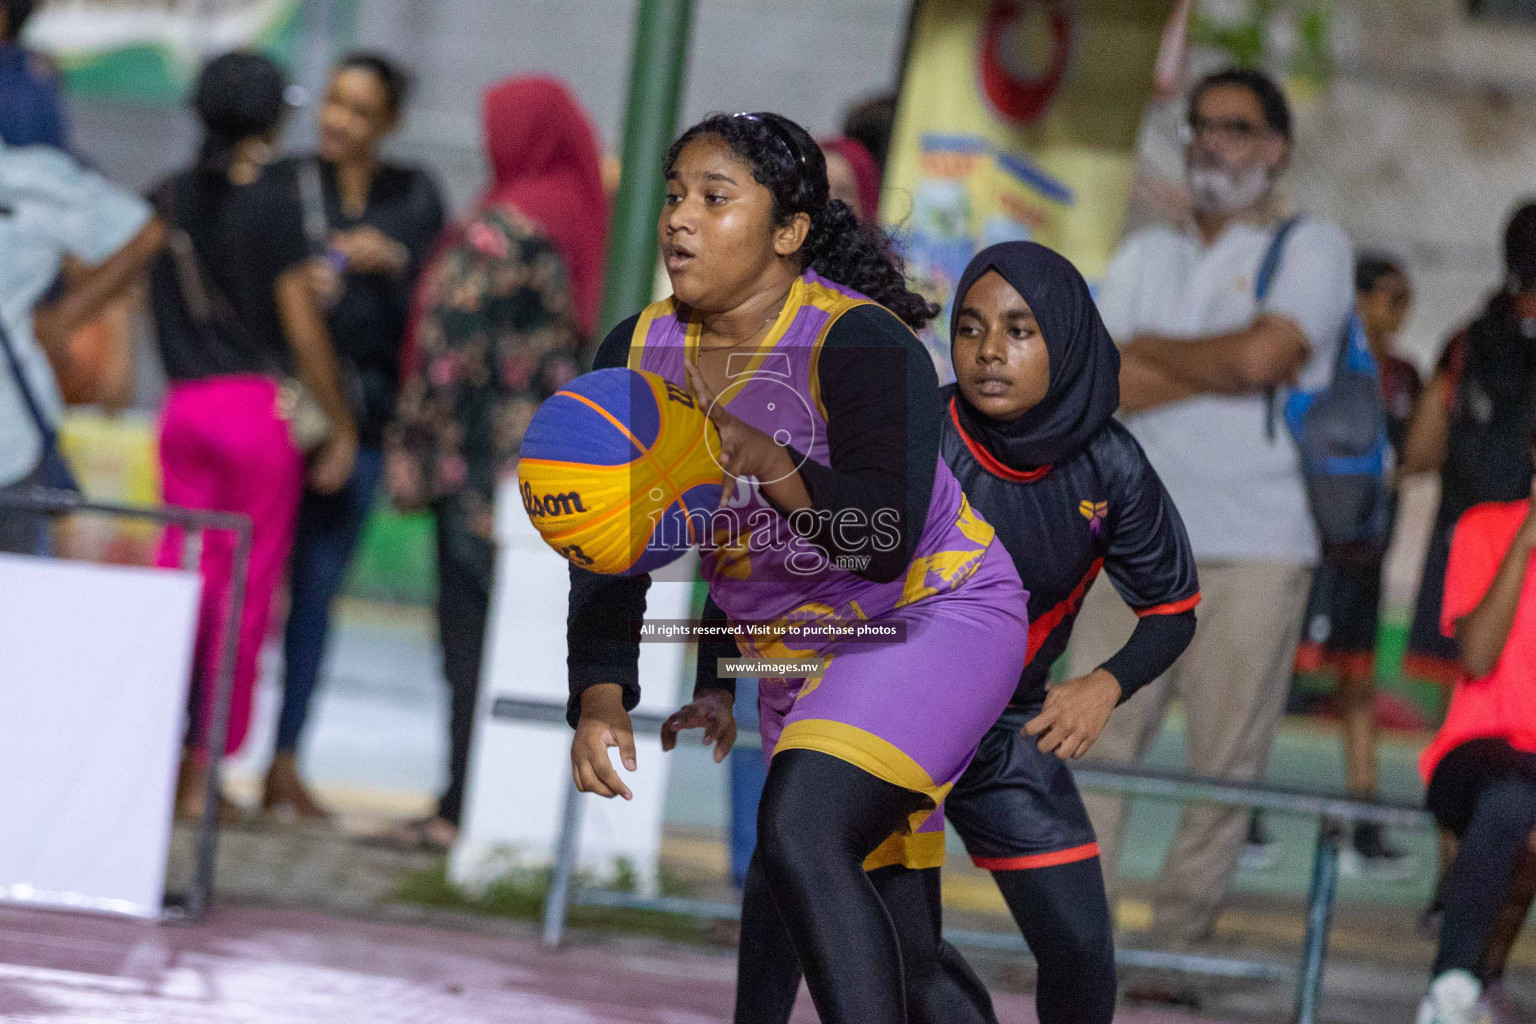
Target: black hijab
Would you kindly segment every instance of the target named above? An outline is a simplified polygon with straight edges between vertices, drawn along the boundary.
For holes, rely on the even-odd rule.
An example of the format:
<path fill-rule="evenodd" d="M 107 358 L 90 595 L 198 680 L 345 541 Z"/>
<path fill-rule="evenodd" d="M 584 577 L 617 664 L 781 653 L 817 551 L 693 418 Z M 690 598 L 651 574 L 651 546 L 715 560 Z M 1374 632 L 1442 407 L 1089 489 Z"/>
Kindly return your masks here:
<path fill-rule="evenodd" d="M 986 417 L 967 402 L 956 383 L 954 390 L 954 405 L 965 431 L 1010 469 L 1029 470 L 1056 463 L 1078 451 L 1105 425 L 1119 407 L 1119 352 L 1101 320 L 1086 281 L 1069 261 L 1049 248 L 1032 242 L 1007 242 L 991 246 L 973 257 L 955 290 L 951 323 L 951 355 L 961 309 L 972 284 L 993 269 L 1025 299 L 1037 320 L 1048 351 L 1050 378 L 1046 397 L 1016 420 L 1005 424 Z"/>

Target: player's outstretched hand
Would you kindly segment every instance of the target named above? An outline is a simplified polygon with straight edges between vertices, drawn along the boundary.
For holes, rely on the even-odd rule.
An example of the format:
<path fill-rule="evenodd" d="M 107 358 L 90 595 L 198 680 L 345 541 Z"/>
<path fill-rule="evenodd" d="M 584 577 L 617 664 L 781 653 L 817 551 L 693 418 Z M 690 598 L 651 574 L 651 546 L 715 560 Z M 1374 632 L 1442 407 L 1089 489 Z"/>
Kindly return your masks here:
<path fill-rule="evenodd" d="M 670 751 L 675 747 L 678 734 L 682 731 L 703 727 L 704 731 L 702 743 L 707 746 L 714 742 L 714 760 L 717 764 L 723 761 L 733 747 L 737 734 L 733 708 L 733 695 L 723 690 L 707 689 L 697 694 L 694 700 L 669 717 L 661 728 L 661 742 L 663 751 Z"/>
<path fill-rule="evenodd" d="M 1040 714 L 1028 722 L 1022 730 L 1025 735 L 1037 738 L 1039 748 L 1064 760 L 1081 758 L 1098 739 L 1121 696 L 1121 686 L 1112 674 L 1101 668 L 1086 675 L 1068 680 L 1050 689 Z"/>
<path fill-rule="evenodd" d="M 633 795 L 613 767 L 608 751 L 617 746 L 626 771 L 633 772 L 638 768 L 631 718 L 623 706 L 622 689 L 618 684 L 598 684 L 581 693 L 581 713 L 571 751 L 574 781 L 578 790 L 609 798 L 620 796 L 629 801 Z"/>

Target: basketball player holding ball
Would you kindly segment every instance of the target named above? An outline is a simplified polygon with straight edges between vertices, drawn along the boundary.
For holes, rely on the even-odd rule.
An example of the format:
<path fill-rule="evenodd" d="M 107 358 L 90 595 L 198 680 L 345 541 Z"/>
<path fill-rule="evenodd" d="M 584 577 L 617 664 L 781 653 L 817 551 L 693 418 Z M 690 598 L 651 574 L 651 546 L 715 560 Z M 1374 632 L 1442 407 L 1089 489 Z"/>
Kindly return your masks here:
<path fill-rule="evenodd" d="M 744 656 L 828 659 L 822 677 L 763 681 L 764 745 L 774 752 L 761 805 L 757 865 L 824 1022 L 908 1021 L 898 933 L 862 862 L 890 837 L 921 827 L 963 772 L 980 740 L 1005 707 L 1019 677 L 1027 645 L 1026 595 L 992 528 L 972 511 L 939 453 L 940 400 L 932 363 L 910 329 L 933 317 L 933 307 L 907 289 L 882 232 L 860 224 L 846 204 L 829 200 L 824 158 L 804 129 L 777 114 L 715 115 L 687 130 L 669 152 L 659 239 L 675 295 L 614 328 L 599 350 L 596 367 L 629 366 L 689 387 L 718 429 L 719 463 L 726 473 L 721 512 L 741 517 L 742 531 L 713 526 L 714 542 L 701 545 L 702 571 L 714 599 L 733 622 L 843 624 L 878 618 L 905 626 L 906 642 L 879 644 L 809 639 L 741 641 Z M 599 576 L 573 566 L 568 629 L 573 774 L 579 789 L 609 797 L 630 795 L 608 754 L 616 746 L 627 771 L 637 770 L 629 711 L 639 699 L 632 622 L 644 616 L 647 576 Z"/>
<path fill-rule="evenodd" d="M 1101 321 L 1086 283 L 1068 260 L 1038 244 L 1011 241 L 979 252 L 962 276 L 952 317 L 952 357 L 958 381 L 942 390 L 941 450 L 945 461 L 1009 551 L 1030 595 L 1030 638 L 1025 665 L 1007 707 L 943 806 L 977 866 L 991 871 L 1039 966 L 1035 1006 L 1041 1024 L 1109 1024 L 1117 1002 L 1112 926 L 1094 834 L 1066 763 L 1088 752 L 1115 707 L 1169 668 L 1193 638 L 1199 593 L 1193 554 L 1177 510 L 1137 443 L 1112 417 L 1119 403 L 1117 350 Z M 942 942 L 938 897 L 944 833 L 937 813 L 912 835 L 896 836 L 865 863 L 879 890 L 933 893 L 924 936 L 920 914 L 902 934 L 903 947 L 926 950 L 947 976 L 926 986 L 927 1001 L 913 1010 L 914 1022 L 995 1021 L 990 1001 L 956 951 Z M 787 1024 L 801 977 L 772 908 L 750 883 L 744 895 L 736 1024 Z M 1081 602 L 1101 570 L 1140 615 L 1138 627 L 1122 649 L 1099 669 L 1046 690 L 1050 666 L 1064 652 Z M 717 680 L 713 666 L 727 651 L 701 643 L 696 700 L 663 731 L 664 747 L 675 743 L 676 729 L 707 721 L 720 759 L 734 733 L 729 680 Z M 971 997 L 970 1006 L 955 1007 L 956 993 Z"/>

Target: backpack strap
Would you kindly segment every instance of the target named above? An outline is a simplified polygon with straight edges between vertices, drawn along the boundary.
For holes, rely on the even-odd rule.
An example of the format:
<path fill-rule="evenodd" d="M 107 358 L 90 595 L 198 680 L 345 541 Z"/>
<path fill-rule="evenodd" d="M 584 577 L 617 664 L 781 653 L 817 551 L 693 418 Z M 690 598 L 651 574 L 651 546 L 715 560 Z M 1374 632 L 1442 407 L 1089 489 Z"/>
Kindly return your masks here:
<path fill-rule="evenodd" d="M 56 430 L 43 413 L 40 402 L 34 394 L 4 324 L 0 321 L 0 346 L 3 350 L 7 367 L 14 380 L 23 403 L 32 422 L 40 437 L 44 451 L 56 444 Z"/>
<path fill-rule="evenodd" d="M 302 158 L 297 164 L 296 172 L 302 211 L 302 225 L 311 256 L 323 256 L 329 245 L 330 227 L 326 210 L 323 180 L 318 157 Z"/>
<path fill-rule="evenodd" d="M 1283 247 L 1289 235 L 1302 218 L 1297 214 L 1282 221 L 1277 228 L 1261 263 L 1255 281 L 1255 301 L 1260 306 L 1265 302 L 1279 268 Z M 1272 385 L 1266 389 L 1266 439 L 1273 444 L 1277 434 L 1278 404 L 1278 389 Z"/>

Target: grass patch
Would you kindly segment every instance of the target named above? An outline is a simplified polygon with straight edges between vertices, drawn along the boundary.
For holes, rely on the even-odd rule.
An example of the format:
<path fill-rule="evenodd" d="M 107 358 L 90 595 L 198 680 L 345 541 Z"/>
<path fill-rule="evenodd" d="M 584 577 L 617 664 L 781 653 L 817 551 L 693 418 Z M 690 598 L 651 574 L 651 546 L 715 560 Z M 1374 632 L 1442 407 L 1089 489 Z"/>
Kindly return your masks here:
<path fill-rule="evenodd" d="M 541 921 L 552 872 L 549 868 L 514 870 L 490 884 L 481 896 L 470 894 L 446 877 L 446 864 L 405 874 L 394 895 L 397 901 L 422 906 L 529 921 Z M 710 935 L 711 922 L 654 911 L 572 905 L 567 917 L 569 927 L 640 934 L 676 941 L 712 945 L 718 944 Z M 663 895 L 689 896 L 694 888 L 664 870 L 658 882 Z M 634 891 L 638 879 L 631 873 L 620 872 L 620 876 L 606 888 L 612 891 Z M 572 879 L 573 888 L 578 889 L 591 885 L 591 879 L 579 875 Z"/>

